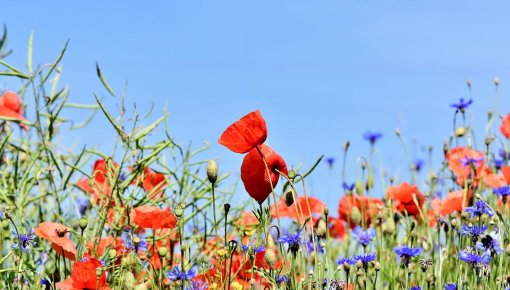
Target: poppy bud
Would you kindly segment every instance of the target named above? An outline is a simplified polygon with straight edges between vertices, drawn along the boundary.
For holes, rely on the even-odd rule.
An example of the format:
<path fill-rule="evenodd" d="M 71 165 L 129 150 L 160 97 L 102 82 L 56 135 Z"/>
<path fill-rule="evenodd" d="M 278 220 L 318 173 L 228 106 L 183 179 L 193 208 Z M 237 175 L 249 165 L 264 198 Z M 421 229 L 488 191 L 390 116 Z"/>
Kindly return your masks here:
<path fill-rule="evenodd" d="M 124 287 L 129 290 L 130 290 L 134 289 L 136 281 L 134 276 L 132 272 L 126 272 L 124 278 Z"/>
<path fill-rule="evenodd" d="M 500 82 L 499 76 L 495 76 L 494 80 L 494 84 L 496 87 L 499 86 Z"/>
<path fill-rule="evenodd" d="M 361 218 L 362 218 L 360 210 L 356 207 L 353 207 L 350 214 L 350 218 L 351 222 L 355 224 L 359 224 L 361 222 Z"/>
<path fill-rule="evenodd" d="M 399 137 L 400 137 L 401 133 L 400 129 L 398 128 L 396 128 L 395 131 L 396 136 Z"/>
<path fill-rule="evenodd" d="M 277 258 L 273 250 L 274 249 L 268 248 L 265 253 L 265 260 L 267 264 L 268 264 L 271 269 L 273 269 L 277 261 Z"/>
<path fill-rule="evenodd" d="M 327 228 L 326 227 L 326 222 L 322 219 L 320 219 L 318 224 L 315 230 L 315 234 L 319 237 L 324 237 L 326 233 Z"/>
<path fill-rule="evenodd" d="M 121 261 L 121 265 L 124 267 L 130 267 L 136 264 L 136 257 L 135 259 L 134 255 L 130 254 L 123 257 Z"/>
<path fill-rule="evenodd" d="M 165 257 L 168 251 L 168 248 L 163 246 L 158 248 L 158 253 L 160 257 Z"/>
<path fill-rule="evenodd" d="M 85 218 L 83 217 L 79 219 L 79 226 L 82 231 L 86 229 L 88 224 L 88 220 Z"/>
<path fill-rule="evenodd" d="M 454 229 L 457 227 L 457 223 L 456 219 L 453 219 L 450 224 L 453 230 Z"/>
<path fill-rule="evenodd" d="M 472 83 L 471 80 L 467 79 L 469 80 L 466 80 L 466 84 L 468 88 L 468 89 L 472 89 L 471 88 Z"/>
<path fill-rule="evenodd" d="M 291 189 L 290 189 L 286 192 L 285 199 L 285 203 L 287 207 L 291 207 L 289 206 L 293 205 L 294 201 L 293 193 Z"/>
<path fill-rule="evenodd" d="M 350 270 L 350 265 L 346 262 L 344 262 L 343 265 L 344 270 L 347 272 Z"/>
<path fill-rule="evenodd" d="M 485 145 L 488 146 L 494 141 L 494 137 L 490 136 L 489 136 L 485 138 Z"/>
<path fill-rule="evenodd" d="M 289 171 L 288 172 L 288 177 L 290 180 L 294 180 L 296 176 L 296 172 L 292 169 Z"/>
<path fill-rule="evenodd" d="M 357 195 L 362 195 L 364 191 L 364 186 L 362 181 L 358 180 L 355 183 L 355 190 L 354 188 L 355 193 L 359 194 Z"/>
<path fill-rule="evenodd" d="M 175 208 L 174 213 L 177 218 L 181 218 L 183 216 L 184 210 L 182 205 L 181 204 L 177 204 Z"/>
<path fill-rule="evenodd" d="M 268 249 L 272 249 L 274 246 L 274 240 L 272 236 L 273 235 L 268 235 L 267 238 L 267 247 Z"/>
<path fill-rule="evenodd" d="M 377 260 L 374 265 L 374 268 L 376 272 L 380 271 L 381 267 L 381 265 Z"/>
<path fill-rule="evenodd" d="M 391 185 L 392 184 L 393 184 L 395 179 L 394 176 L 390 176 L 389 180 Z"/>
<path fill-rule="evenodd" d="M 462 137 L 464 136 L 466 132 L 466 128 L 464 127 L 458 127 L 457 129 L 456 127 L 455 133 L 456 137 Z"/>
<path fill-rule="evenodd" d="M 345 142 L 343 148 L 344 146 L 344 151 L 347 151 L 348 150 L 350 146 L 350 142 L 348 141 Z"/>
<path fill-rule="evenodd" d="M 328 215 L 329 217 L 329 208 L 326 206 L 323 211 L 324 216 L 327 218 Z"/>
<path fill-rule="evenodd" d="M 114 259 L 116 257 L 116 253 L 117 254 L 115 249 L 109 249 L 108 251 L 108 255 L 110 259 Z"/>
<path fill-rule="evenodd" d="M 97 269 L 96 267 L 96 276 L 99 277 L 100 277 L 103 271 L 102 268 L 98 267 Z"/>
<path fill-rule="evenodd" d="M 374 178 L 373 174 L 369 174 L 367 177 L 366 185 L 366 189 L 369 190 L 373 188 L 374 184 Z"/>
<path fill-rule="evenodd" d="M 218 168 L 217 163 L 213 160 L 209 160 L 209 161 L 206 168 L 207 176 L 209 180 L 212 184 L 215 184 L 217 180 L 218 174 Z"/>
<path fill-rule="evenodd" d="M 226 215 L 228 214 L 231 207 L 232 206 L 228 203 L 224 204 L 224 210 Z"/>

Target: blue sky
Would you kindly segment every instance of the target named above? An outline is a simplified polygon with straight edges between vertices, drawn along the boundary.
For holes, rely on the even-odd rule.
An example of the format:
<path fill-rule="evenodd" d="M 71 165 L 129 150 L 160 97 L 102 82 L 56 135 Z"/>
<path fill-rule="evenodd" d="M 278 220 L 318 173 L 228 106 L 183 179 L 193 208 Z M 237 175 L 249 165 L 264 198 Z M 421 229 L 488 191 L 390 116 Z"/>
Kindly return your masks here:
<path fill-rule="evenodd" d="M 469 97 L 466 80 L 472 80 L 474 101 L 472 116 L 478 137 L 482 138 L 487 110 L 496 107 L 493 80 L 496 75 L 501 78 L 499 114 L 507 114 L 509 106 L 507 83 L 510 64 L 510 35 L 507 12 L 510 4 L 502 1 L 480 2 L 408 1 L 261 1 L 217 1 L 177 2 L 163 1 L 125 2 L 89 1 L 80 3 L 73 1 L 11 1 L 4 3 L 1 22 L 9 29 L 9 45 L 15 52 L 6 61 L 20 67 L 26 65 L 26 51 L 29 33 L 35 31 L 34 63 L 45 64 L 53 61 L 66 41 L 71 41 L 63 63 L 64 69 L 61 83 L 70 85 L 72 102 L 93 103 L 95 92 L 115 111 L 115 99 L 108 96 L 95 75 L 95 62 L 99 62 L 106 77 L 116 91 L 121 93 L 127 81 L 127 104 L 136 103 L 139 111 L 144 112 L 155 104 L 154 118 L 162 114 L 165 105 L 170 113 L 169 121 L 172 134 L 182 143 L 192 142 L 194 148 L 208 140 L 212 147 L 202 158 L 221 157 L 221 171 L 233 173 L 232 182 L 237 178 L 242 158 L 217 144 L 217 139 L 229 124 L 250 111 L 260 109 L 268 124 L 269 132 L 268 143 L 285 158 L 290 167 L 303 163 L 307 168 L 322 154 L 340 159 L 343 142 L 350 140 L 352 149 L 349 154 L 347 179 L 354 182 L 357 158 L 368 154 L 369 146 L 361 137 L 366 130 L 381 131 L 385 135 L 377 147 L 385 167 L 392 173 L 406 179 L 406 166 L 401 147 L 393 132 L 396 127 L 400 127 L 412 158 L 426 158 L 425 146 L 434 145 L 436 164 L 440 161 L 442 142 L 451 133 L 453 109 L 448 106 L 462 97 Z M 334 209 L 342 193 L 339 162 L 331 171 L 323 163 L 309 182 L 311 194 L 321 197 Z M 111 130 L 104 127 L 104 117 L 98 117 L 88 129 L 70 133 L 66 138 L 77 144 L 99 145 L 106 152 L 112 149 Z M 0 89 L 16 90 L 18 83 L 10 79 L 1 79 Z M 237 195 L 243 197 L 242 186 Z"/>

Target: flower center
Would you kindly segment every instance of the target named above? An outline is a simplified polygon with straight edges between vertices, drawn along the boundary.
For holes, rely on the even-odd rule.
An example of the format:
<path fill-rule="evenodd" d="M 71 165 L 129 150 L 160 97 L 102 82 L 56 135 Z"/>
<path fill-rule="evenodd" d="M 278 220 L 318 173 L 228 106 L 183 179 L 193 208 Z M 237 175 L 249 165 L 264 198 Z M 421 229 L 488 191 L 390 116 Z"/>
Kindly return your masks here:
<path fill-rule="evenodd" d="M 57 229 L 55 230 L 59 238 L 60 237 L 64 237 L 65 235 L 68 231 L 67 229 Z"/>

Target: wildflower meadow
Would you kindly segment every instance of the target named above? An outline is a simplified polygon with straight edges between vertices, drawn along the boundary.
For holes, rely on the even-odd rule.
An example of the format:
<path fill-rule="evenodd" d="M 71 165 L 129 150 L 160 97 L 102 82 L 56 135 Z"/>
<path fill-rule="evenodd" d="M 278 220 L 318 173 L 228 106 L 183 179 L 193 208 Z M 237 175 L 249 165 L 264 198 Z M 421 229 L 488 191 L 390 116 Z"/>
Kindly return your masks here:
<path fill-rule="evenodd" d="M 312 166 L 295 166 L 300 160 L 285 160 L 285 148 L 272 148 L 265 142 L 272 128 L 288 124 L 266 123 L 263 110 L 235 112 L 236 118 L 224 120 L 224 132 L 209 146 L 223 146 L 244 159 L 237 173 L 224 172 L 208 151 L 208 146 L 194 150 L 176 141 L 168 129 L 169 118 L 165 115 L 147 123 L 142 115 L 130 115 L 122 109 L 117 113 L 103 102 L 101 95 L 119 96 L 98 64 L 90 73 L 105 89 L 91 98 L 94 104 L 78 104 L 69 102 L 69 89 L 60 81 L 62 61 L 68 51 L 66 43 L 48 66 L 32 63 L 33 34 L 28 41 L 28 56 L 25 68 L 9 64 L 10 49 L 5 30 L 0 42 L 0 78 L 17 79 L 16 85 L 0 93 L 0 289 L 309 289 L 510 289 L 510 246 L 509 242 L 510 192 L 510 116 L 490 112 L 485 120 L 467 118 L 469 111 L 478 103 L 472 96 L 438 105 L 450 107 L 453 123 L 451 134 L 441 148 L 430 148 L 428 152 L 440 158 L 440 167 L 425 169 L 422 161 L 415 161 L 406 169 L 406 179 L 376 174 L 377 160 L 368 156 L 355 165 L 344 162 L 352 145 L 347 141 L 343 146 L 342 176 L 338 176 L 338 204 L 327 204 L 309 193 L 307 180 L 316 173 L 315 168 L 335 161 L 321 156 Z M 77 150 L 70 150 L 59 141 L 69 130 L 87 126 L 96 113 L 105 115 L 108 127 L 114 128 L 116 144 L 112 151 L 102 152 L 91 144 L 85 144 Z M 403 138 L 397 129 L 394 137 L 375 132 L 359 132 L 373 152 L 382 138 Z M 67 110 L 83 110 L 90 118 L 78 121 L 68 117 Z M 359 171 L 357 179 L 347 180 L 345 172 Z M 473 123 L 482 123 L 487 130 L 475 133 Z M 415 177 L 419 171 L 426 172 L 425 182 L 418 182 Z M 238 188 L 230 186 L 240 176 Z M 501 82 L 497 78 L 493 84 L 497 90 Z"/>

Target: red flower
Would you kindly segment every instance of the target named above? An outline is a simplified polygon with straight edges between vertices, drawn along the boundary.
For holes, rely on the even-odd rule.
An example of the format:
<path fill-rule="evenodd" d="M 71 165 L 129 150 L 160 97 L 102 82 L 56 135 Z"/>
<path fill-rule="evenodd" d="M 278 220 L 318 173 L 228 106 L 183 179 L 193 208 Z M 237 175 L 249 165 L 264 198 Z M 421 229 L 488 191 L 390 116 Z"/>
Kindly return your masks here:
<path fill-rule="evenodd" d="M 42 222 L 35 230 L 36 235 L 49 241 L 52 243 L 52 247 L 58 254 L 62 255 L 71 260 L 75 260 L 77 251 L 75 247 L 73 242 L 66 235 L 71 229 L 67 227 L 58 223 L 50 222 Z"/>
<path fill-rule="evenodd" d="M 252 211 L 245 211 L 240 214 L 240 215 L 237 222 L 237 226 L 241 229 L 246 231 L 253 230 L 259 223 L 258 219 L 255 216 Z"/>
<path fill-rule="evenodd" d="M 21 102 L 19 97 L 16 93 L 12 92 L 5 92 L 0 98 L 0 116 L 5 117 L 21 120 L 27 120 L 22 114 L 22 109 Z M 20 127 L 27 131 L 26 126 L 20 122 Z"/>
<path fill-rule="evenodd" d="M 503 119 L 502 123 L 500 127 L 500 130 L 503 135 L 508 139 L 510 139 L 510 114 L 507 114 Z"/>
<path fill-rule="evenodd" d="M 384 203 L 380 200 L 376 198 L 372 198 L 367 196 L 361 196 L 354 194 L 350 194 L 348 195 L 344 195 L 340 200 L 338 208 L 339 218 L 345 221 L 349 221 L 349 225 L 352 229 L 356 224 L 353 218 L 353 210 L 360 214 L 367 226 L 370 224 L 373 217 L 378 213 L 379 209 L 378 207 L 383 207 Z"/>
<path fill-rule="evenodd" d="M 74 289 L 100 289 L 105 290 L 110 288 L 106 284 L 106 275 L 104 270 L 99 277 L 97 276 L 96 269 L 102 267 L 101 262 L 95 258 L 91 257 L 84 257 L 82 260 L 74 263 L 72 271 L 71 276 L 63 282 L 56 283 L 57 289 L 69 290 Z"/>
<path fill-rule="evenodd" d="M 231 125 L 224 131 L 219 140 L 219 144 L 223 145 L 232 151 L 238 153 L 246 153 L 253 149 L 255 146 L 263 144 L 267 137 L 267 129 L 266 124 L 259 110 L 257 110 L 246 115 L 236 122 Z"/>
<path fill-rule="evenodd" d="M 386 196 L 393 200 L 393 204 L 396 210 L 400 212 L 415 216 L 419 214 L 419 210 L 422 206 L 425 200 L 425 196 L 419 191 L 417 187 L 406 182 L 404 182 L 397 186 L 390 186 L 387 190 Z"/>
<path fill-rule="evenodd" d="M 458 191 L 453 191 L 447 194 L 447 195 L 443 200 L 435 199 L 431 201 L 431 205 L 435 212 L 442 216 L 446 216 L 454 212 L 461 212 L 467 205 L 472 196 L 472 192 L 470 190 L 468 195 L 465 190 L 460 190 Z"/>
<path fill-rule="evenodd" d="M 92 194 L 95 201 L 98 203 L 106 197 L 110 197 L 112 189 L 111 180 L 115 178 L 118 169 L 118 165 L 113 161 L 111 166 L 105 159 L 100 159 L 95 161 L 94 165 L 93 174 L 93 178 L 84 178 L 75 185 L 84 191 Z"/>
<path fill-rule="evenodd" d="M 288 174 L 287 168 L 284 159 L 273 151 L 269 146 L 262 144 L 259 148 L 260 150 L 260 154 L 257 148 L 252 149 L 245 157 L 241 167 L 241 178 L 247 191 L 251 197 L 261 204 L 262 204 L 272 191 L 272 187 L 276 187 L 279 176 L 278 170 L 284 174 Z M 264 159 L 268 167 L 264 163 Z"/>
<path fill-rule="evenodd" d="M 287 217 L 295 220 L 301 223 L 305 219 L 311 215 L 316 214 L 321 215 L 326 207 L 326 206 L 320 199 L 313 197 L 304 198 L 306 197 L 300 197 L 296 200 L 294 204 L 289 207 L 285 204 L 285 196 L 277 203 L 277 212 L 274 206 L 271 207 L 271 214 L 273 218 L 277 217 L 277 213 L 280 218 Z M 296 210 L 296 205 L 297 207 L 297 213 Z"/>
<path fill-rule="evenodd" d="M 164 175 L 160 173 L 154 171 L 147 167 L 144 170 L 142 176 L 138 177 L 134 182 L 136 184 L 142 187 L 144 191 L 148 193 L 150 198 L 154 200 L 160 198 L 167 184 Z"/>
<path fill-rule="evenodd" d="M 332 217 L 328 217 L 328 222 L 329 236 L 336 239 L 338 238 L 342 238 L 344 237 L 346 232 L 345 231 L 344 221 L 339 218 Z"/>
<path fill-rule="evenodd" d="M 171 228 L 169 229 L 175 228 L 177 224 L 177 220 L 176 216 L 172 213 L 168 207 L 164 210 L 158 207 L 152 206 L 140 206 L 135 208 L 133 212 L 133 220 L 135 224 L 145 229 L 149 228 L 154 229 Z"/>

